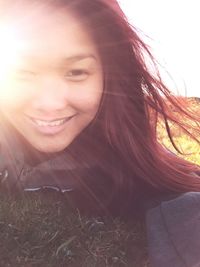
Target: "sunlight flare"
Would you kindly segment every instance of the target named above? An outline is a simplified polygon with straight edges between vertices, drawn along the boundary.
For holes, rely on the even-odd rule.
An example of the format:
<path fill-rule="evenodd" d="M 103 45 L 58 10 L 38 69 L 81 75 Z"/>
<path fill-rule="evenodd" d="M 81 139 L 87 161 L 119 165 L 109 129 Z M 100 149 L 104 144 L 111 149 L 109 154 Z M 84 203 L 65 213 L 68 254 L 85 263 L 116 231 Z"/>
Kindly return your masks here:
<path fill-rule="evenodd" d="M 8 25 L 1 25 L 0 28 L 0 82 L 4 81 L 8 74 L 19 64 L 20 60 L 20 52 L 24 47 L 22 40 L 20 40 L 19 36 L 16 29 Z"/>

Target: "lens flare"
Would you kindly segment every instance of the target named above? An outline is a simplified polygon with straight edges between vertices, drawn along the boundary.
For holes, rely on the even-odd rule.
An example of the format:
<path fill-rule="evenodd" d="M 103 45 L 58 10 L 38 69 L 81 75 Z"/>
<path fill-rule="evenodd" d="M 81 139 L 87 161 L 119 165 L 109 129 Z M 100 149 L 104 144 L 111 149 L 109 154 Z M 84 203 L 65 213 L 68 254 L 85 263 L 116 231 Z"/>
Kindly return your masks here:
<path fill-rule="evenodd" d="M 21 41 L 19 37 L 16 29 L 8 25 L 0 25 L 0 82 L 3 82 L 17 65 L 20 63 L 20 52 L 24 47 L 22 40 Z"/>
<path fill-rule="evenodd" d="M 13 76 L 18 68 L 19 68 L 21 64 L 22 54 L 25 48 L 25 41 L 21 38 L 19 33 L 14 25 L 6 24 L 0 24 L 0 99 L 7 103 L 13 103 L 19 98 L 20 92 L 13 78 Z"/>

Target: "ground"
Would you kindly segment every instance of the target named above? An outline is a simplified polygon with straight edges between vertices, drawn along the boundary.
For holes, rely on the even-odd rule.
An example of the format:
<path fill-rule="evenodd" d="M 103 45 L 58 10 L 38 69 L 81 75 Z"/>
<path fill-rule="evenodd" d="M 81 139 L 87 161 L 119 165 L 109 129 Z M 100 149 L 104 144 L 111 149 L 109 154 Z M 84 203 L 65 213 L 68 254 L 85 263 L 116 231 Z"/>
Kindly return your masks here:
<path fill-rule="evenodd" d="M 2 192 L 0 198 L 0 266 L 5 267 L 72 267 L 115 267 L 127 266 L 142 267 L 148 266 L 146 237 L 144 224 L 138 221 L 124 222 L 117 218 L 113 219 L 109 218 L 94 218 L 81 216 L 78 211 L 71 210 L 64 196 L 54 192 L 26 193 L 13 196 L 9 196 Z"/>

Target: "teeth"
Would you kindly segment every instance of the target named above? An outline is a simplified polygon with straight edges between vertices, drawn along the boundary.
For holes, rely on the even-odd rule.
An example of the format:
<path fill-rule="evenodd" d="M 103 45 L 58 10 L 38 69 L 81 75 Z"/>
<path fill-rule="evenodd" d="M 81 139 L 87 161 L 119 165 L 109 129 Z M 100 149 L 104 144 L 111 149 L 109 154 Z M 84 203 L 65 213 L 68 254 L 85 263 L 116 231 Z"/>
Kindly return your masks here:
<path fill-rule="evenodd" d="M 34 118 L 34 122 L 39 126 L 53 126 L 51 127 L 56 126 L 58 126 L 64 123 L 65 121 L 65 119 L 52 122 L 48 122 L 39 120 L 35 120 Z"/>

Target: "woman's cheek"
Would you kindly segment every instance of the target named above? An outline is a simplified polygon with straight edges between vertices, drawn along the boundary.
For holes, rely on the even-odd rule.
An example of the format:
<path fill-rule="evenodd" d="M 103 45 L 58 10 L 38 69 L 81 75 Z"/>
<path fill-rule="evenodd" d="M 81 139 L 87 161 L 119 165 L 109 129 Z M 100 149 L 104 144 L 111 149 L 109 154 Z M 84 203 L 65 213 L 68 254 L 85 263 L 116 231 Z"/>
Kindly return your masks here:
<path fill-rule="evenodd" d="M 94 88 L 93 90 L 89 90 L 81 91 L 77 92 L 76 94 L 71 96 L 71 99 L 68 99 L 68 102 L 77 109 L 81 110 L 79 111 L 88 112 L 94 111 L 99 108 L 98 107 L 100 103 L 101 98 L 101 94 L 97 91 Z"/>
<path fill-rule="evenodd" d="M 0 86 L 0 100 L 1 104 L 6 105 L 13 106 L 13 107 L 21 104 L 27 101 L 27 100 L 30 96 L 30 90 L 28 90 L 27 86 L 18 84 L 14 82 L 10 82 Z"/>
<path fill-rule="evenodd" d="M 72 97 L 71 99 L 74 105 L 75 105 L 81 109 L 88 110 L 88 111 L 97 109 L 100 103 L 103 91 L 103 84 L 102 80 L 94 76 L 90 79 L 87 80 L 89 81 L 84 82 L 81 84 L 74 87 L 72 91 Z"/>

